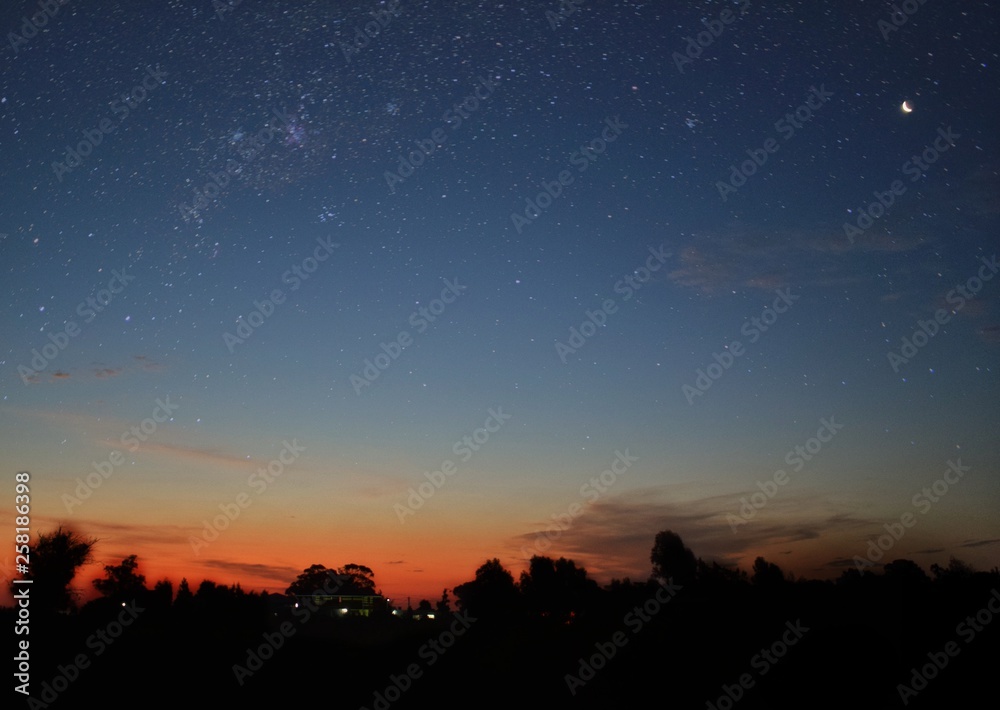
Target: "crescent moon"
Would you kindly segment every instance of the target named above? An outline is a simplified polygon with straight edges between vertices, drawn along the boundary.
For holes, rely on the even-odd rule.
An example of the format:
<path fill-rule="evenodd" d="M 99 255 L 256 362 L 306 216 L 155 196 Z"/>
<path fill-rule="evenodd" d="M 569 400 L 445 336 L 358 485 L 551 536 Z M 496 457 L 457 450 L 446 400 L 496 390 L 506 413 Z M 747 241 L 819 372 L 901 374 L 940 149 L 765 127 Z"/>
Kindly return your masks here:
<path fill-rule="evenodd" d="M 905 113 L 909 113 L 913 111 L 913 108 L 909 106 L 908 102 L 904 101 L 901 106 L 902 111 Z"/>

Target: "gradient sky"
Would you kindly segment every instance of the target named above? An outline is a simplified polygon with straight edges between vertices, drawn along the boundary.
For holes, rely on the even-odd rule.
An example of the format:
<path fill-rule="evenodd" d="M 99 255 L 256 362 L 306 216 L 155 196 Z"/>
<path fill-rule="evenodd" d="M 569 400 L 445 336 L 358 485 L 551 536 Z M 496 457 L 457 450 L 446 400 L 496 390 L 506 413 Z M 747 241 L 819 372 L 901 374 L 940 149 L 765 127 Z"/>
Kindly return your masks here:
<path fill-rule="evenodd" d="M 998 431 L 1000 279 L 985 280 L 973 299 L 954 296 L 996 258 L 998 229 L 996 4 L 928 3 L 897 28 L 889 4 L 584 2 L 560 19 L 558 3 L 244 1 L 217 14 L 209 1 L 66 3 L 37 34 L 16 42 L 36 4 L 11 2 L 2 11 L 0 91 L 0 251 L 6 307 L 0 311 L 0 466 L 12 496 L 15 471 L 30 470 L 33 533 L 65 525 L 99 539 L 94 561 L 76 580 L 82 588 L 107 565 L 136 553 L 149 581 L 183 576 L 280 592 L 308 565 L 367 564 L 388 596 L 436 599 L 495 555 L 517 575 L 531 552 L 572 557 L 602 583 L 624 576 L 645 579 L 655 533 L 672 528 L 701 558 L 747 567 L 758 554 L 801 576 L 834 578 L 905 513 L 915 520 L 882 561 L 908 556 L 926 568 L 954 555 L 980 568 L 995 566 L 1000 548 Z M 781 468 L 788 479 L 752 519 L 733 528 L 730 517 Z M 415 488 L 448 460 L 455 469 L 412 516 L 396 514 Z M 903 365 L 887 357 L 937 312 L 944 324 Z M 841 429 L 799 468 L 786 462 L 831 416 Z M 283 295 L 242 344 L 225 338 L 276 288 Z M 843 228 L 895 183 L 892 204 L 851 240 Z M 117 452 L 111 475 L 77 505 L 66 503 L 82 479 Z M 246 507 L 211 543 L 192 545 L 209 521 L 240 499 Z M 969 470 L 932 503 L 913 500 L 959 460 Z M 684 392 L 717 356 L 733 365 L 696 396 Z M 752 154 L 768 158 L 736 190 L 719 189 Z M 400 340 L 407 345 L 362 387 L 365 364 Z M 461 442 L 487 423 L 492 409 L 510 417 L 480 434 L 476 452 Z M 563 174 L 565 182 L 537 214 L 526 205 Z M 559 346 L 605 305 L 572 353 Z M 78 164 L 66 153 L 90 135 L 101 139 Z M 611 485 L 583 489 L 621 454 Z M 255 472 L 281 457 L 288 462 L 269 483 Z M 118 290 L 99 312 L 87 303 L 110 285 Z M 411 152 L 422 165 L 387 180 Z M 195 197 L 213 180 L 224 184 L 199 206 Z M 539 538 L 556 515 L 568 529 Z M 3 506 L 0 523 L 14 527 L 10 506 Z"/>

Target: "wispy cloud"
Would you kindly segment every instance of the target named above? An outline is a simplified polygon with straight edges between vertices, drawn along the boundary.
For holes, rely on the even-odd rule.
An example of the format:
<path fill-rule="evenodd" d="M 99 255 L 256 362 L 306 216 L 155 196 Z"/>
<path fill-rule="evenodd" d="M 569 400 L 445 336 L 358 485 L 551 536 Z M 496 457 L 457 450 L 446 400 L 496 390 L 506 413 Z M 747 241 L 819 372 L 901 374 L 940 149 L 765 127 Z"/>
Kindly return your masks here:
<path fill-rule="evenodd" d="M 705 294 L 713 294 L 723 289 L 730 288 L 739 281 L 732 264 L 718 260 L 707 251 L 695 246 L 687 246 L 680 250 L 678 255 L 679 267 L 668 273 L 668 278 L 677 285 L 693 288 Z"/>
<path fill-rule="evenodd" d="M 981 328 L 979 332 L 980 337 L 987 343 L 1000 343 L 1000 325 L 992 325 Z"/>
<path fill-rule="evenodd" d="M 105 380 L 137 372 L 148 372 L 153 373 L 165 371 L 165 366 L 155 362 L 144 355 L 133 356 L 137 366 L 131 367 L 124 365 L 108 365 L 100 363 L 93 363 L 89 369 L 74 372 L 73 370 L 68 371 L 60 370 L 51 373 L 47 380 L 42 380 L 37 373 L 28 377 L 30 383 L 48 382 L 53 383 L 73 379 L 87 379 L 92 378 L 100 380 Z"/>
<path fill-rule="evenodd" d="M 51 532 L 61 527 L 65 530 L 72 530 L 82 537 L 96 540 L 94 564 L 100 565 L 116 562 L 140 549 L 154 549 L 164 546 L 188 546 L 187 538 L 188 528 L 176 525 L 160 524 L 110 523 L 103 520 L 83 518 L 70 520 L 46 516 L 33 517 L 33 525 L 38 532 Z"/>
<path fill-rule="evenodd" d="M 204 566 L 228 572 L 287 583 L 293 582 L 302 571 L 291 567 L 227 560 L 219 560 L 205 560 Z"/>
<path fill-rule="evenodd" d="M 151 360 L 147 355 L 135 355 L 134 359 L 139 362 L 143 371 L 150 372 L 161 372 L 166 370 L 166 366 Z"/>
<path fill-rule="evenodd" d="M 965 542 L 959 545 L 961 547 L 977 547 L 995 544 L 1000 542 L 1000 538 L 995 538 L 993 539 L 974 540 Z"/>
<path fill-rule="evenodd" d="M 934 242 L 931 238 L 921 235 L 903 235 L 872 234 L 852 245 L 839 230 L 825 228 L 813 230 L 751 231 L 740 225 L 733 225 L 724 232 L 692 237 L 678 252 L 678 266 L 668 273 L 668 278 L 677 285 L 694 289 L 706 295 L 744 289 L 774 290 L 778 288 L 806 283 L 817 284 L 834 284 L 855 282 L 860 279 L 855 261 L 857 256 L 873 252 L 905 252 L 917 250 Z"/>
<path fill-rule="evenodd" d="M 552 521 L 541 521 L 536 529 L 517 535 L 510 541 L 509 550 L 523 564 L 525 552 L 554 556 L 567 556 L 587 563 L 589 571 L 596 576 L 644 578 L 652 571 L 649 557 L 657 532 L 668 529 L 677 532 L 697 557 L 724 565 L 733 565 L 762 550 L 814 540 L 835 534 L 840 537 L 878 522 L 858 519 L 850 512 L 833 508 L 818 495 L 785 493 L 782 498 L 770 501 L 766 512 L 733 531 L 726 516 L 738 512 L 740 492 L 708 496 L 692 496 L 688 484 L 639 489 L 590 504 L 564 533 L 538 537 L 545 529 L 553 530 Z M 539 539 L 551 541 L 551 548 L 543 551 L 534 546 Z"/>
<path fill-rule="evenodd" d="M 188 446 L 175 444 L 146 441 L 141 446 L 141 451 L 163 454 L 201 462 L 212 463 L 243 467 L 252 466 L 255 462 L 251 459 L 213 449 Z"/>

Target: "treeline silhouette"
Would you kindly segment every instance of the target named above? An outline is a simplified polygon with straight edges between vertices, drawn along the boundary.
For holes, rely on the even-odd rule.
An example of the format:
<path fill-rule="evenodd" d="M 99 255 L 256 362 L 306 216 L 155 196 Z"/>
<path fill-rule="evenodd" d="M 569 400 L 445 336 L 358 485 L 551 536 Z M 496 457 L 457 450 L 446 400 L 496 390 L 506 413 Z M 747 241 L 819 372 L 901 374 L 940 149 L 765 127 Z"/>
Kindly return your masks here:
<path fill-rule="evenodd" d="M 630 707 L 648 703 L 680 708 L 841 707 L 848 702 L 869 707 L 952 707 L 977 697 L 1000 657 L 1000 623 L 989 625 L 1000 612 L 1000 570 L 977 571 L 956 558 L 927 572 L 910 559 L 893 560 L 876 572 L 848 568 L 834 581 L 796 579 L 760 556 L 748 571 L 698 559 L 676 533 L 666 529 L 655 536 L 646 580 L 615 579 L 602 587 L 572 560 L 535 555 L 517 580 L 498 558 L 487 559 L 468 581 L 412 609 L 381 598 L 372 568 L 353 563 L 334 568 L 315 563 L 290 582 L 285 594 L 268 594 L 202 580 L 193 590 L 187 579 L 147 583 L 135 554 L 104 568 L 104 576 L 93 583 L 100 597 L 84 604 L 72 582 L 78 570 L 90 561 L 97 542 L 62 528 L 39 536 L 32 549 L 30 575 L 30 593 L 30 634 L 15 638 L 30 640 L 30 700 L 15 692 L 15 699 L 29 707 L 73 706 L 99 699 L 112 708 L 144 702 L 186 702 L 200 708 L 213 701 L 252 707 L 325 698 L 345 707 L 510 707 L 513 703 L 562 707 Z M 12 629 L 17 608 L 3 610 Z"/>

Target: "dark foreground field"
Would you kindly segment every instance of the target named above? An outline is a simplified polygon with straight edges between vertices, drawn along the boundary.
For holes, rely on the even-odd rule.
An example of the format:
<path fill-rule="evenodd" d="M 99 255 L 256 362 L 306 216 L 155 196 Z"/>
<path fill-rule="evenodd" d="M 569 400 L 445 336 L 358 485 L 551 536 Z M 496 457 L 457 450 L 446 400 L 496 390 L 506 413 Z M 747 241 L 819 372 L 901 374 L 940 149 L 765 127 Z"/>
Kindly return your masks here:
<path fill-rule="evenodd" d="M 961 707 L 992 695 L 1000 656 L 1000 583 L 995 574 L 981 574 L 951 583 L 891 584 L 870 575 L 850 583 L 792 583 L 769 589 L 669 589 L 655 585 L 635 585 L 605 595 L 603 608 L 564 623 L 508 609 L 474 617 L 465 612 L 422 621 L 398 617 L 338 619 L 319 611 L 289 608 L 255 595 L 199 601 L 182 608 L 150 598 L 131 605 L 92 604 L 76 614 L 32 619 L 30 636 L 9 636 L 9 659 L 18 639 L 30 638 L 30 701 L 15 692 L 16 707 L 78 707 L 95 702 L 110 708 L 186 703 L 188 707 L 266 707 L 322 703 L 322 707 L 607 707 L 655 706 L 676 708 Z M 13 628 L 11 610 L 4 610 L 5 626 Z"/>

